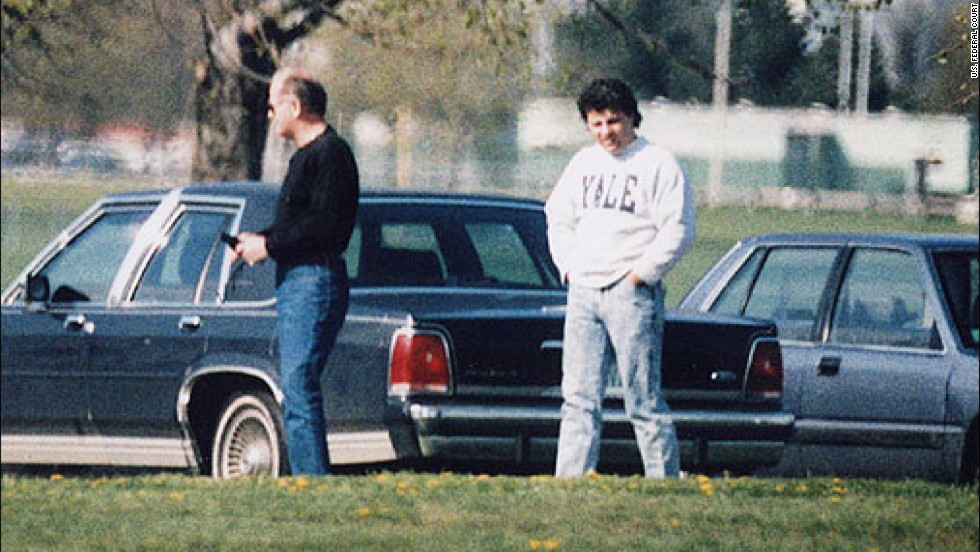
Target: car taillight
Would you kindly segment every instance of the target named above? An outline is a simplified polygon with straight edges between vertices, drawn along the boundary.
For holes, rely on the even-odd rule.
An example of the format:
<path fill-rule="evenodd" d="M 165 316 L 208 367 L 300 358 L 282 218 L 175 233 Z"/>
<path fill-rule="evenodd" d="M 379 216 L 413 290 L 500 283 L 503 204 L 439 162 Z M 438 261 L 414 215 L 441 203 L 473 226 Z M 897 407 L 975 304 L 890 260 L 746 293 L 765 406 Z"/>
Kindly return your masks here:
<path fill-rule="evenodd" d="M 779 398 L 782 392 L 783 380 L 783 366 L 779 341 L 772 339 L 757 340 L 752 351 L 746 388 L 747 395 L 766 398 Z"/>
<path fill-rule="evenodd" d="M 406 396 L 413 393 L 449 393 L 451 384 L 449 352 L 445 338 L 441 334 L 410 329 L 397 332 L 393 339 L 389 373 L 389 395 L 398 396 Z"/>

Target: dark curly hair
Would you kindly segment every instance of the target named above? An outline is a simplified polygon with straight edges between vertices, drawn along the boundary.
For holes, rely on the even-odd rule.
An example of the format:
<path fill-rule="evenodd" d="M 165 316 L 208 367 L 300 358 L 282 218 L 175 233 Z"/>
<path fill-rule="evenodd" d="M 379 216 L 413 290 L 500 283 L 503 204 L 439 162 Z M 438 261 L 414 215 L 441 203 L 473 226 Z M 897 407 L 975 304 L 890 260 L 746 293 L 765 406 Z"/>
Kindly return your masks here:
<path fill-rule="evenodd" d="M 577 101 L 578 109 L 583 120 L 587 120 L 587 112 L 594 110 L 599 112 L 609 109 L 623 113 L 631 118 L 634 128 L 638 128 L 642 120 L 635 97 L 630 87 L 621 80 L 613 78 L 594 79 L 581 93 Z"/>

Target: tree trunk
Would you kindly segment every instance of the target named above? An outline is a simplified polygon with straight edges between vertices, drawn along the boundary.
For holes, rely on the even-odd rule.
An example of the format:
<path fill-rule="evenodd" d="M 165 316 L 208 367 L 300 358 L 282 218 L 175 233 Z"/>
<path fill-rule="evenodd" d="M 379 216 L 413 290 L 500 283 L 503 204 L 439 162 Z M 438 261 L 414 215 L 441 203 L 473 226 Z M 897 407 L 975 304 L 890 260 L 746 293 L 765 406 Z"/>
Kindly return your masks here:
<path fill-rule="evenodd" d="M 202 27 L 207 47 L 207 58 L 197 62 L 194 101 L 196 142 L 192 165 L 192 179 L 199 181 L 230 180 L 256 180 L 262 177 L 262 160 L 268 129 L 267 110 L 268 80 L 277 68 L 280 53 L 289 45 L 311 33 L 343 0 L 277 0 L 269 3 L 261 2 L 252 9 L 228 16 L 223 4 L 212 13 L 203 7 L 201 14 Z"/>
<path fill-rule="evenodd" d="M 200 62 L 194 96 L 196 127 L 196 143 L 192 168 L 192 178 L 199 181 L 220 180 L 243 180 L 260 179 L 262 170 L 262 154 L 268 127 L 266 108 L 268 94 L 265 82 L 217 67 L 214 62 Z"/>

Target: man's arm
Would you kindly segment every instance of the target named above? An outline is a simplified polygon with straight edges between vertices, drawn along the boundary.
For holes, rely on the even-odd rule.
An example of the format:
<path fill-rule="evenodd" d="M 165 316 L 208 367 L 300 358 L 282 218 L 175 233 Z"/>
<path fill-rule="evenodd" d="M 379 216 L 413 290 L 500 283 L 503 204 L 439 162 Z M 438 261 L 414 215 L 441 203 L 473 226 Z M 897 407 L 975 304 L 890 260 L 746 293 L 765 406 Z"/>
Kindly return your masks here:
<path fill-rule="evenodd" d="M 677 163 L 672 160 L 658 171 L 659 180 L 656 184 L 656 192 L 650 207 L 650 216 L 658 221 L 659 232 L 653 242 L 641 258 L 637 262 L 629 279 L 635 283 L 643 282 L 651 284 L 663 279 L 666 274 L 693 245 L 696 235 L 696 205 L 692 191 L 683 172 Z"/>

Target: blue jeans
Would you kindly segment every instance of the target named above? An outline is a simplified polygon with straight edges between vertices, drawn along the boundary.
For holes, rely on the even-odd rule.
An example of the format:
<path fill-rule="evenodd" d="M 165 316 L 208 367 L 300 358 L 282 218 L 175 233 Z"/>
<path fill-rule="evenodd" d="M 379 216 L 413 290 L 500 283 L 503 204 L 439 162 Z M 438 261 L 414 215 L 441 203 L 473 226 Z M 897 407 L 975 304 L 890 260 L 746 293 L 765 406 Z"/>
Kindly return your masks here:
<path fill-rule="evenodd" d="M 281 267 L 277 271 L 277 297 L 278 319 L 277 324 L 280 358 L 280 383 L 284 394 L 283 409 L 287 450 L 292 475 L 320 475 L 328 473 L 330 464 L 326 438 L 327 428 L 321 377 L 347 312 L 349 297 L 349 290 L 346 269 L 341 259 L 325 265 L 301 265 Z"/>
<path fill-rule="evenodd" d="M 635 285 L 624 279 L 609 288 L 595 289 L 572 285 L 569 291 L 564 333 L 562 394 L 564 399 L 559 437 L 556 475 L 560 477 L 580 476 L 597 468 L 602 424 L 602 401 L 607 383 L 606 368 L 615 362 L 623 386 L 625 412 L 632 424 L 643 463 L 645 477 L 676 477 L 679 473 L 679 449 L 675 430 L 667 404 L 660 392 L 660 374 L 664 319 L 664 292 L 662 286 Z"/>

